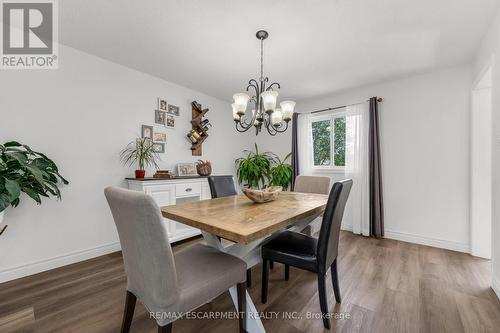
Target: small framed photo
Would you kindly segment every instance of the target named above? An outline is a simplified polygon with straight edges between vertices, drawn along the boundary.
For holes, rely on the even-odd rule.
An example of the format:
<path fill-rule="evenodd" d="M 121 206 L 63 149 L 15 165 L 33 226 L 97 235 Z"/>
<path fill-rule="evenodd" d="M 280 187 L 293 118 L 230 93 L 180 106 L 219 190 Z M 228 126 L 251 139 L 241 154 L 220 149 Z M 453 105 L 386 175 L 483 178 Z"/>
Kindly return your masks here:
<path fill-rule="evenodd" d="M 178 116 L 180 115 L 180 111 L 178 106 L 173 105 L 169 104 L 168 107 L 167 113 L 174 116 Z"/>
<path fill-rule="evenodd" d="M 160 124 L 164 126 L 165 126 L 165 121 L 166 115 L 165 111 L 157 110 L 155 110 L 155 122 L 156 124 Z"/>
<path fill-rule="evenodd" d="M 156 153 L 165 153 L 165 144 L 163 143 L 153 143 L 153 151 Z"/>
<path fill-rule="evenodd" d="M 165 126 L 168 128 L 175 128 L 175 118 L 172 116 L 167 115 L 166 117 Z"/>
<path fill-rule="evenodd" d="M 158 110 L 163 111 L 167 111 L 167 104 L 168 106 L 166 99 L 160 98 L 158 98 Z"/>
<path fill-rule="evenodd" d="M 156 142 L 165 143 L 166 141 L 166 137 L 167 137 L 166 133 L 158 132 L 154 132 L 154 140 L 152 141 Z"/>
<path fill-rule="evenodd" d="M 179 163 L 177 167 L 178 171 L 178 176 L 198 176 L 196 165 L 195 163 Z"/>
<path fill-rule="evenodd" d="M 141 130 L 141 136 L 144 138 L 148 138 L 152 140 L 153 140 L 153 128 L 152 126 L 142 125 Z"/>

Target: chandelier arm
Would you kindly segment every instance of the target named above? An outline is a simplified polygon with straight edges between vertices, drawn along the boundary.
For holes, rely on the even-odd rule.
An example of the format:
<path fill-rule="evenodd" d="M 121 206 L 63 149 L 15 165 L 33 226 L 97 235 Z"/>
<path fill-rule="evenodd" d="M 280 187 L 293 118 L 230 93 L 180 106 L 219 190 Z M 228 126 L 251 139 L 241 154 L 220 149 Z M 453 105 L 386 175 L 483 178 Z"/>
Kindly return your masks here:
<path fill-rule="evenodd" d="M 237 131 L 241 133 L 248 131 L 251 127 L 252 126 L 243 126 L 241 122 L 237 121 L 235 121 L 235 126 Z"/>
<path fill-rule="evenodd" d="M 268 132 L 271 136 L 276 136 L 277 132 L 278 133 L 271 125 L 271 129 L 268 125 L 266 128 Z"/>
<path fill-rule="evenodd" d="M 285 122 L 285 126 L 284 128 L 280 130 L 280 128 L 284 127 L 280 124 L 281 125 L 277 128 L 275 128 L 275 130 L 277 133 L 281 133 L 285 132 L 288 128 L 288 123 L 290 122 Z"/>
<path fill-rule="evenodd" d="M 277 87 L 277 89 L 281 89 L 280 84 L 278 82 L 275 82 L 271 83 L 267 89 L 266 90 L 266 91 L 270 90 L 274 90 L 273 86 L 276 85 Z"/>

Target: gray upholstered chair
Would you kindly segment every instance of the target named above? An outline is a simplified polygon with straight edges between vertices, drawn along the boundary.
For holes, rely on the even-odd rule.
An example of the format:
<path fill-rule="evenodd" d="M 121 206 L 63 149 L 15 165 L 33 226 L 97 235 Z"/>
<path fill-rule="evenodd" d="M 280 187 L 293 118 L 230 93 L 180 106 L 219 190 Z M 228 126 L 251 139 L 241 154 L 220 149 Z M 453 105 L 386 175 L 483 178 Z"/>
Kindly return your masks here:
<path fill-rule="evenodd" d="M 326 196 L 329 192 L 330 188 L 330 177 L 322 176 L 297 176 L 295 182 L 294 188 L 294 192 L 311 193 L 325 194 Z"/>
<path fill-rule="evenodd" d="M 294 192 L 311 193 L 323 194 L 327 195 L 329 194 L 331 178 L 330 177 L 324 176 L 302 176 L 298 175 L 295 181 Z M 318 227 L 319 231 L 319 226 L 321 222 L 319 218 L 315 218 L 311 220 L 312 223 L 306 226 L 301 232 L 307 235 L 312 236 L 314 233 L 314 227 Z"/>
<path fill-rule="evenodd" d="M 221 252 L 213 248 L 199 244 L 187 248 L 174 255 L 168 239 L 166 227 L 159 208 L 151 196 L 142 193 L 108 186 L 104 192 L 110 207 L 119 234 L 127 280 L 126 302 L 121 332 L 129 332 L 137 297 L 143 303 L 150 313 L 154 313 L 159 332 L 171 332 L 177 313 L 186 313 L 204 304 L 236 285 L 240 315 L 239 323 L 241 333 L 245 330 L 244 312 L 246 307 L 246 263 L 238 258 Z"/>

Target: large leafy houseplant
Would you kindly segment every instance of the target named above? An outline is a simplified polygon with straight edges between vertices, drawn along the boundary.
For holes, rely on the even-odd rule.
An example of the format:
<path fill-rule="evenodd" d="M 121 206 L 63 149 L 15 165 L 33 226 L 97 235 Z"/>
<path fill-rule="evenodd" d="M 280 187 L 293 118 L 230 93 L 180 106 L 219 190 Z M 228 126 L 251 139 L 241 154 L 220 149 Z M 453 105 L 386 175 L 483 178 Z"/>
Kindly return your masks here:
<path fill-rule="evenodd" d="M 0 214 L 10 205 L 13 207 L 19 206 L 21 193 L 24 193 L 34 200 L 37 204 L 41 204 L 43 197 L 55 196 L 57 199 L 61 199 L 61 194 L 57 184 L 61 181 L 65 184 L 69 182 L 60 175 L 57 165 L 43 153 L 33 151 L 29 146 L 13 141 L 4 144 L 0 144 Z"/>
<path fill-rule="evenodd" d="M 292 174 L 292 170 L 291 165 L 285 162 L 290 158 L 291 153 L 287 154 L 282 160 L 276 154 L 269 152 L 260 153 L 257 144 L 255 144 L 255 152 L 245 150 L 246 157 L 236 159 L 237 175 L 239 183 L 248 188 L 255 188 L 259 189 L 268 187 L 270 185 L 283 187 L 283 189 L 287 190 L 289 186 Z"/>
<path fill-rule="evenodd" d="M 136 178 L 144 178 L 145 172 L 145 168 L 153 166 L 158 169 L 157 161 L 160 159 L 158 152 L 155 152 L 153 142 L 148 138 L 137 138 L 136 140 L 131 142 L 121 151 L 120 156 L 123 163 L 130 166 L 137 163 L 139 169 L 135 171 Z"/>
<path fill-rule="evenodd" d="M 268 183 L 269 175 L 272 161 L 274 157 L 271 153 L 265 152 L 260 154 L 257 144 L 255 144 L 255 152 L 244 150 L 243 152 L 247 156 L 236 159 L 237 176 L 239 183 L 248 188 L 253 188 L 260 189 L 266 187 Z"/>
<path fill-rule="evenodd" d="M 284 163 L 291 157 L 291 152 L 282 159 L 275 155 L 272 161 L 273 165 L 271 167 L 269 175 L 270 175 L 270 184 L 274 186 L 281 186 L 284 190 L 288 189 L 291 179 L 292 175 L 292 168 L 290 164 Z"/>

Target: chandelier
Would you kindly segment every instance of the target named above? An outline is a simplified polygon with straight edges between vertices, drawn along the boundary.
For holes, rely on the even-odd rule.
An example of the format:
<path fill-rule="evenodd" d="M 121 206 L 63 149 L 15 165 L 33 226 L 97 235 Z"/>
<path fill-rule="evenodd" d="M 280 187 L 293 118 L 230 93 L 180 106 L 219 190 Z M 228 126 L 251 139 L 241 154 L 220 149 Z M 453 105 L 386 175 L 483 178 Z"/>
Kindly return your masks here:
<path fill-rule="evenodd" d="M 289 123 L 292 118 L 293 111 L 296 103 L 293 101 L 281 101 L 280 107 L 276 107 L 278 94 L 280 88 L 280 84 L 276 82 L 269 84 L 269 77 L 264 77 L 263 70 L 263 45 L 264 41 L 269 35 L 267 31 L 261 30 L 256 33 L 257 40 L 259 38 L 261 45 L 261 56 L 260 77 L 258 81 L 254 79 L 249 80 L 246 91 L 251 92 L 252 96 L 246 93 L 238 93 L 233 95 L 234 103 L 232 104 L 233 118 L 238 132 L 245 132 L 254 127 L 256 131 L 256 136 L 262 129 L 262 127 L 266 128 L 269 134 L 274 136 L 278 133 L 282 133 L 286 131 Z M 251 114 L 246 114 L 246 110 L 249 103 L 253 105 Z"/>

